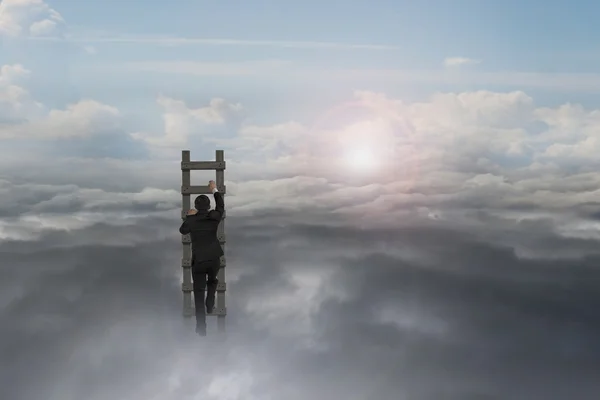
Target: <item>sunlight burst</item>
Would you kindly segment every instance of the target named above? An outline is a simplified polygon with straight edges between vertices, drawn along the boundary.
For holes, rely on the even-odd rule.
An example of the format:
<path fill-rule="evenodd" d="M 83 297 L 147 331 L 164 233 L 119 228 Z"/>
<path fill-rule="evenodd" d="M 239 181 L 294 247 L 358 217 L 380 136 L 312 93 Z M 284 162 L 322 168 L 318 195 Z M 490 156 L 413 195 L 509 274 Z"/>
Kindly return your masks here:
<path fill-rule="evenodd" d="M 371 168 L 375 166 L 376 160 L 370 149 L 361 148 L 359 149 L 353 149 L 347 152 L 345 156 L 345 160 L 351 167 L 360 168 Z"/>

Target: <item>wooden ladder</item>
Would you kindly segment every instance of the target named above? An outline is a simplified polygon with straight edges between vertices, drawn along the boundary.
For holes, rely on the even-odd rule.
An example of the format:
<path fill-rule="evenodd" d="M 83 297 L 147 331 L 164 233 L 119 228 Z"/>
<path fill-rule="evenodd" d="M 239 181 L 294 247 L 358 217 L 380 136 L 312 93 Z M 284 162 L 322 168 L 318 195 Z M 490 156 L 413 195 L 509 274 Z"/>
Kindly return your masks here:
<path fill-rule="evenodd" d="M 224 184 L 224 172 L 226 167 L 223 150 L 216 150 L 215 155 L 215 161 L 190 161 L 190 150 L 183 150 L 181 163 L 182 179 L 181 193 L 182 195 L 182 209 L 181 218 L 185 220 L 187 212 L 191 209 L 191 195 L 211 194 L 207 185 L 203 186 L 192 186 L 190 174 L 192 170 L 216 170 L 215 182 L 218 190 L 224 197 L 226 193 L 226 188 Z M 181 265 L 183 269 L 183 280 L 182 284 L 183 298 L 183 316 L 187 318 L 192 318 L 195 314 L 192 298 L 193 286 L 191 268 L 191 261 L 192 251 L 190 234 L 182 235 L 183 255 Z M 217 277 L 218 281 L 216 303 L 212 314 L 205 314 L 208 316 L 212 315 L 217 316 L 218 330 L 219 333 L 225 333 L 225 317 L 227 313 L 225 298 L 226 287 L 225 276 L 225 256 L 221 256 L 220 267 Z M 225 212 L 218 227 L 217 236 L 223 249 L 226 241 L 224 230 L 224 226 Z"/>

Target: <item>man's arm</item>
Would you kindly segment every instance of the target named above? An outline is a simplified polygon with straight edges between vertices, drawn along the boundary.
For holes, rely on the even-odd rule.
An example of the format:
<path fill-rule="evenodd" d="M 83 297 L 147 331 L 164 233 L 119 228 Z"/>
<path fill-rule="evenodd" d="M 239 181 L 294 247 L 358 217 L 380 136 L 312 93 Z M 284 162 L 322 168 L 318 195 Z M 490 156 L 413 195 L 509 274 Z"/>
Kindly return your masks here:
<path fill-rule="evenodd" d="M 189 234 L 191 231 L 188 221 L 187 216 L 186 217 L 186 221 L 185 219 L 179 229 L 179 232 L 183 235 Z"/>
<path fill-rule="evenodd" d="M 209 188 L 212 192 L 214 196 L 216 205 L 215 210 L 211 211 L 209 215 L 213 219 L 220 220 L 224 213 L 224 200 L 222 194 L 218 190 L 214 181 L 209 181 Z"/>
<path fill-rule="evenodd" d="M 221 219 L 224 213 L 224 200 L 222 194 L 215 189 L 214 194 L 215 201 L 216 205 L 214 210 L 210 212 L 210 216 L 214 219 L 219 220 Z"/>
<path fill-rule="evenodd" d="M 186 217 L 179 229 L 180 233 L 184 235 L 190 233 L 191 231 L 191 227 L 190 229 L 188 217 L 197 213 L 197 210 L 193 209 L 187 212 Z"/>

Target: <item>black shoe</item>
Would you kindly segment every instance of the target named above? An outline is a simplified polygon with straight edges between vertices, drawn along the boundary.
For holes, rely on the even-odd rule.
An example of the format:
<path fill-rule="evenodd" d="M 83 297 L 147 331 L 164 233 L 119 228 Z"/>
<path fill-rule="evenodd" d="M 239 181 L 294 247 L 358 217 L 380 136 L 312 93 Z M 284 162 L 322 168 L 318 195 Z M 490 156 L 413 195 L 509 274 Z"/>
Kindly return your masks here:
<path fill-rule="evenodd" d="M 212 307 L 207 306 L 206 309 L 207 314 L 212 314 L 214 310 L 214 306 Z"/>

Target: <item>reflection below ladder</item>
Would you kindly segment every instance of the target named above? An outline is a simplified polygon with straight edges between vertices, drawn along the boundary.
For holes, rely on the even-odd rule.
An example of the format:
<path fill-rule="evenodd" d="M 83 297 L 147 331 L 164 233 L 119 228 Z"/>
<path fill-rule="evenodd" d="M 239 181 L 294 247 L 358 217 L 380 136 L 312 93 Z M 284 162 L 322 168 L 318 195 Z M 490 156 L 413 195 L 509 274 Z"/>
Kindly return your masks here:
<path fill-rule="evenodd" d="M 190 174 L 191 170 L 216 170 L 216 175 L 215 182 L 218 190 L 225 196 L 226 192 L 226 188 L 224 184 L 224 172 L 226 164 L 224 160 L 224 154 L 223 150 L 217 150 L 215 156 L 215 161 L 190 161 L 190 150 L 183 150 L 181 163 L 182 179 L 181 193 L 182 195 L 182 211 L 181 218 L 185 219 L 187 211 L 191 209 L 191 200 L 190 195 L 210 194 L 207 185 L 201 186 L 192 186 Z M 193 287 L 191 269 L 191 259 L 192 251 L 190 234 L 182 235 L 183 255 L 182 261 L 183 275 L 182 292 L 183 290 L 183 313 L 184 317 L 189 318 L 194 316 L 195 312 L 192 300 Z M 226 290 L 225 273 L 225 256 L 221 256 L 220 267 L 217 277 L 219 282 L 217 286 L 216 304 L 213 313 L 205 315 L 209 316 L 212 315 L 217 316 L 218 328 L 218 332 L 225 332 L 225 321 L 226 311 L 225 294 Z M 223 249 L 226 241 L 224 231 L 224 220 L 226 215 L 224 213 L 223 218 L 218 227 L 217 235 Z"/>

